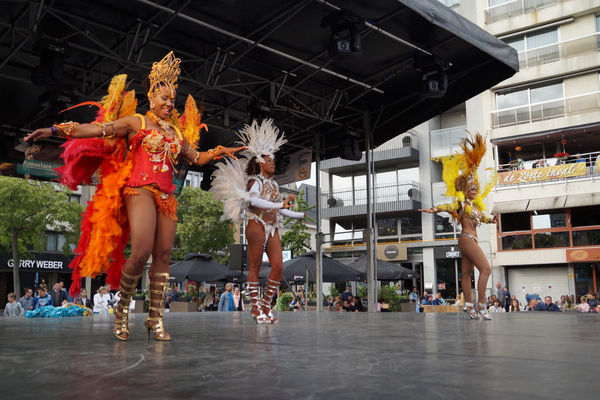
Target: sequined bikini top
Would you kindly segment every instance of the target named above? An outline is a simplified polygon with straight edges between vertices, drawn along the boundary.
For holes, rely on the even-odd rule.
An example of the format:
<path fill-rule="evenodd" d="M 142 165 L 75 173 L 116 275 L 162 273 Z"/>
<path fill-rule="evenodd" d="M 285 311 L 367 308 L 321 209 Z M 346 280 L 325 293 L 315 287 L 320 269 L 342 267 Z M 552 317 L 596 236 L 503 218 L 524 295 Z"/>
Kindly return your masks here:
<path fill-rule="evenodd" d="M 280 194 L 278 184 L 273 180 L 265 177 L 261 175 L 256 175 L 249 177 L 249 180 L 255 180 L 259 185 L 259 191 L 260 193 L 259 198 L 272 202 L 278 202 L 280 198 Z"/>
<path fill-rule="evenodd" d="M 181 142 L 176 134 L 172 139 L 168 139 L 162 132 L 154 129 L 145 130 L 146 134 L 142 141 L 142 146 L 148 154 L 152 155 L 152 161 L 155 162 L 163 161 L 163 156 L 168 156 L 173 161 L 177 158 L 181 151 Z"/>

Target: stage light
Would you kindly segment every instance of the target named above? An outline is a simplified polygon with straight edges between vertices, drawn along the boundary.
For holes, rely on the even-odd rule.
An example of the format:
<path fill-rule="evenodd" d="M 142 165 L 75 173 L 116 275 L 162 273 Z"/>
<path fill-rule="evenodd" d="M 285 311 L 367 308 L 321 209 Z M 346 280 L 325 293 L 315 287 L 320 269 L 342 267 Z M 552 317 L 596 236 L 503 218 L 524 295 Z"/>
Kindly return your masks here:
<path fill-rule="evenodd" d="M 420 94 L 422 98 L 441 98 L 446 92 L 448 84 L 448 80 L 446 70 L 450 68 L 451 64 L 435 55 L 430 56 L 419 54 L 414 56 L 413 63 L 414 68 L 419 70 L 423 73 Z"/>
<path fill-rule="evenodd" d="M 362 47 L 360 35 L 357 28 L 364 25 L 364 18 L 344 9 L 332 12 L 321 20 L 321 27 L 326 28 L 330 28 L 332 32 L 328 47 L 328 53 L 331 58 L 352 57 L 359 57 L 362 53 Z M 348 31 L 349 38 L 342 38 L 342 33 Z"/>
<path fill-rule="evenodd" d="M 522 149 L 522 147 L 520 146 L 516 146 L 515 149 L 517 152 L 521 151 Z"/>
<path fill-rule="evenodd" d="M 33 50 L 37 52 L 40 56 L 40 64 L 31 71 L 31 81 L 36 85 L 66 92 L 72 92 L 75 88 L 75 79 L 69 75 L 64 70 L 64 61 L 71 56 L 71 49 L 68 44 L 57 39 L 41 39 L 33 46 Z"/>
<path fill-rule="evenodd" d="M 357 161 L 361 160 L 362 156 L 362 152 L 360 150 L 359 143 L 360 133 L 348 128 L 344 128 L 341 132 L 340 139 L 339 153 L 339 157 L 343 159 L 353 161 Z"/>

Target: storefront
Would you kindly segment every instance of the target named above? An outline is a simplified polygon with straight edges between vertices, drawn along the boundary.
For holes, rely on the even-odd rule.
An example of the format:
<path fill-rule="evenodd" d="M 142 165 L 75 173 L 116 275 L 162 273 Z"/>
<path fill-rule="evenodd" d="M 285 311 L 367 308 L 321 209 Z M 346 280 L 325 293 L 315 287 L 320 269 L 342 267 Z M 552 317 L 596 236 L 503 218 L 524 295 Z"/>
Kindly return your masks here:
<path fill-rule="evenodd" d="M 533 266 L 529 265 L 525 266 L 518 266 L 507 268 L 507 284 L 511 296 L 514 294 L 523 307 L 526 303 L 525 298 L 527 294 L 538 294 L 542 299 L 546 296 L 551 296 L 554 301 L 560 298 L 561 295 L 573 294 L 569 287 L 569 276 L 573 276 L 569 271 L 570 267 L 565 264 L 543 264 L 545 265 Z"/>
<path fill-rule="evenodd" d="M 74 256 L 66 257 L 61 253 L 47 252 L 40 253 L 32 253 L 33 258 L 25 258 L 20 261 L 19 273 L 21 293 L 16 293 L 17 297 L 22 297 L 25 287 L 34 288 L 38 285 L 44 283 L 51 291 L 55 283 L 64 280 L 66 290 L 71 286 L 71 271 L 68 266 Z M 13 268 L 13 264 L 12 254 L 8 253 L 0 253 L 0 308 L 4 308 L 7 300 L 7 294 L 14 291 Z"/>
<path fill-rule="evenodd" d="M 461 293 L 460 280 L 462 279 L 461 262 L 462 255 L 458 246 L 434 247 L 434 253 L 436 264 L 436 272 L 437 292 L 440 293 L 443 298 L 456 298 L 457 294 Z M 474 273 L 471 278 L 471 288 L 474 289 Z"/>
<path fill-rule="evenodd" d="M 579 297 L 588 293 L 597 293 L 600 288 L 600 247 L 588 247 L 572 250 L 567 250 L 567 260 L 572 263 L 574 276 L 572 278 L 575 282 L 575 292 L 578 298 Z"/>

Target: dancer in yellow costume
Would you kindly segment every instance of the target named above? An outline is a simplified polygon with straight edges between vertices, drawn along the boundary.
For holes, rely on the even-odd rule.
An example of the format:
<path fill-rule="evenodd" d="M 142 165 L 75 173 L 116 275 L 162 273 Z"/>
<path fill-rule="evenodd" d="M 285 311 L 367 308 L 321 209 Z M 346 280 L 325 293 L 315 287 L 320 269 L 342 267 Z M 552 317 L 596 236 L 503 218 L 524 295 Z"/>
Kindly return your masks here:
<path fill-rule="evenodd" d="M 115 314 L 114 334 L 121 340 L 129 339 L 128 318 L 129 304 L 147 261 L 152 256 L 150 271 L 150 311 L 145 323 L 148 337 L 151 329 L 156 340 L 171 340 L 163 326 L 162 313 L 169 276 L 170 256 L 176 230 L 176 200 L 174 196 L 173 171 L 179 160 L 195 165 L 202 165 L 222 156 L 228 156 L 235 159 L 234 153 L 246 148 L 225 148 L 221 146 L 206 152 L 196 151 L 200 128 L 200 115 L 190 95 L 186 104 L 186 111 L 180 118 L 174 107 L 175 92 L 180 71 L 178 59 L 171 52 L 160 62 L 154 63 L 148 78 L 150 110 L 145 115 L 135 114 L 137 104 L 134 91 L 125 92 L 126 74 L 113 77 L 108 94 L 100 103 L 88 102 L 99 107 L 98 117 L 94 123 L 84 124 L 69 122 L 34 131 L 25 140 L 36 140 L 56 136 L 69 139 L 64 151 L 65 166 L 58 169 L 63 183 L 72 188 L 82 182 L 90 184 L 97 169 L 101 180 L 94 198 L 86 210 L 82 224 L 82 236 L 76 251 L 76 257 L 69 266 L 74 270 L 72 292 L 79 290 L 82 277 L 107 273 L 107 282 L 113 285 L 120 284 L 120 299 Z M 126 263 L 122 252 L 131 236 L 131 254 Z"/>
<path fill-rule="evenodd" d="M 462 152 L 435 160 L 443 163 L 443 179 L 447 187 L 447 191 L 445 195 L 454 199 L 454 203 L 441 205 L 428 209 L 420 209 L 419 211 L 430 213 L 449 212 L 455 220 L 460 221 L 462 229 L 458 242 L 462 257 L 462 275 L 461 284 L 465 300 L 463 310 L 473 319 L 481 318 L 485 320 L 491 320 L 491 316 L 486 312 L 486 290 L 487 282 L 491 273 L 491 268 L 487 258 L 478 244 L 477 227 L 482 223 L 497 223 L 498 216 L 494 215 L 491 219 L 482 212 L 486 210 L 483 200 L 497 182 L 497 175 L 489 182 L 481 194 L 477 174 L 478 167 L 486 151 L 486 139 L 476 132 L 473 139 L 463 139 L 461 143 Z M 478 302 L 474 305 L 471 298 L 471 276 L 475 266 L 479 271 L 479 276 L 477 284 L 478 294 Z"/>

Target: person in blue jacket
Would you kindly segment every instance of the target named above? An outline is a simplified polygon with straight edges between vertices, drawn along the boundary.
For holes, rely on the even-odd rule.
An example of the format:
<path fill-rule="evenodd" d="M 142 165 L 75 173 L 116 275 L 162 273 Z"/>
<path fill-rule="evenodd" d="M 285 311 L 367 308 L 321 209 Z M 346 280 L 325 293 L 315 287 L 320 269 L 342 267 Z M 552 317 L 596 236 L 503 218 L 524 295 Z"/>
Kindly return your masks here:
<path fill-rule="evenodd" d="M 237 311 L 233 300 L 233 296 L 232 291 L 233 285 L 229 282 L 225 287 L 226 291 L 221 295 L 218 307 L 218 311 Z"/>
<path fill-rule="evenodd" d="M 47 290 L 45 286 L 45 285 L 38 287 L 37 291 L 39 296 L 35 298 L 34 303 L 33 309 L 35 310 L 42 307 L 49 306 L 53 306 L 53 302 L 52 297 L 47 294 Z"/>
<path fill-rule="evenodd" d="M 552 311 L 559 312 L 561 311 L 559 307 L 555 304 L 552 302 L 552 298 L 550 296 L 546 296 L 545 298 L 545 302 L 544 303 L 540 303 L 535 306 L 534 311 Z"/>

